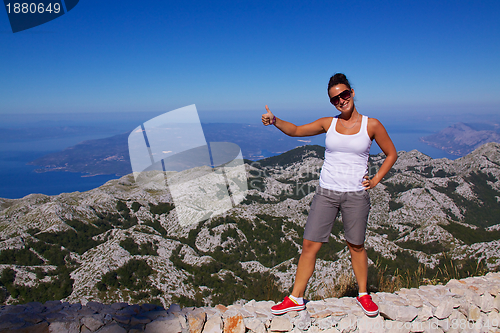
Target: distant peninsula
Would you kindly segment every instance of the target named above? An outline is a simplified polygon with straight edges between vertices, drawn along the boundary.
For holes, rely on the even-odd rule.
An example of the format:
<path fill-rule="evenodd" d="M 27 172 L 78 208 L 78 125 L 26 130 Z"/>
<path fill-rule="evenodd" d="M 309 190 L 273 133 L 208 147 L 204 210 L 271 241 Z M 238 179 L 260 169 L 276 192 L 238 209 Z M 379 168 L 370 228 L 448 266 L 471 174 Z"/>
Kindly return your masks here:
<path fill-rule="evenodd" d="M 500 124 L 468 124 L 460 122 L 446 128 L 435 134 L 419 138 L 421 141 L 429 145 L 445 151 L 450 154 L 458 156 L 465 156 L 480 146 L 486 143 L 493 142 L 500 143 Z"/>
<path fill-rule="evenodd" d="M 62 171 L 80 173 L 90 176 L 114 174 L 118 176 L 122 176 L 132 173 L 128 148 L 128 140 L 129 132 L 102 139 L 87 140 L 58 152 L 48 154 L 29 163 L 30 165 L 41 166 L 35 172 Z M 207 142 L 231 142 L 237 144 L 240 148 L 244 159 L 255 160 L 280 154 L 299 146 L 314 143 L 314 139 L 306 138 L 294 138 L 285 136 L 273 126 L 265 127 L 261 125 L 251 124 L 211 123 L 202 125 Z"/>

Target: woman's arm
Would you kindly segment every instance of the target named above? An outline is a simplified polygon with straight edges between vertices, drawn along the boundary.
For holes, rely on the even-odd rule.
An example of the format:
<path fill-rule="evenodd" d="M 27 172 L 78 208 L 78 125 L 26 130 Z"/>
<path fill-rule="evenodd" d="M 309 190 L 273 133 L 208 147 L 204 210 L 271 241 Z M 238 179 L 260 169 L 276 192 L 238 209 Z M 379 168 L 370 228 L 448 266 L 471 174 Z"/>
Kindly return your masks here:
<path fill-rule="evenodd" d="M 369 118 L 368 127 L 368 133 L 373 141 L 374 139 L 386 156 L 385 160 L 375 176 L 370 179 L 365 179 L 362 183 L 366 190 L 373 188 L 379 183 L 388 172 L 397 160 L 397 152 L 395 147 L 387 132 L 382 124 L 378 120 L 373 118 Z"/>
<path fill-rule="evenodd" d="M 305 125 L 297 126 L 291 123 L 278 118 L 274 116 L 266 104 L 267 113 L 262 115 L 262 123 L 267 126 L 273 124 L 284 133 L 289 136 L 296 137 L 312 136 L 317 135 L 322 133 L 326 133 L 328 127 L 331 123 L 331 117 L 321 118 L 311 123 Z"/>

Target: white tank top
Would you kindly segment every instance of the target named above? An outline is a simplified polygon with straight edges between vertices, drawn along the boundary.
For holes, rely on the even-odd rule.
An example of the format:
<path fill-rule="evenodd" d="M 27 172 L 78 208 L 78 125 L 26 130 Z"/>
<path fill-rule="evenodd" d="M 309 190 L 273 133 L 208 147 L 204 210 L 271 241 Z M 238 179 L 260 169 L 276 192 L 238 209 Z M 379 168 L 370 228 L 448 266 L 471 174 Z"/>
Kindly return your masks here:
<path fill-rule="evenodd" d="M 326 134 L 325 145 L 325 160 L 321 171 L 319 185 L 323 188 L 336 191 L 348 192 L 364 190 L 362 184 L 363 178 L 367 173 L 369 153 L 372 141 L 369 136 L 367 130 L 368 120 L 368 116 L 362 116 L 361 128 L 358 133 L 351 135 L 340 134 L 336 130 L 336 124 L 338 117 L 334 117 L 330 126 Z"/>

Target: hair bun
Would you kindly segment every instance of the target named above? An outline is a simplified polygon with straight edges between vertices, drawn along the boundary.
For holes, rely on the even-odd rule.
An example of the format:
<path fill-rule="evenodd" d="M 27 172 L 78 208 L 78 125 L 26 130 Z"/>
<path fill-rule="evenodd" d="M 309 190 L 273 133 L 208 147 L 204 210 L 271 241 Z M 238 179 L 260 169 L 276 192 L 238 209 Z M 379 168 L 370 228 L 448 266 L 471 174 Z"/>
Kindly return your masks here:
<path fill-rule="evenodd" d="M 331 77 L 329 81 L 328 86 L 327 92 L 329 92 L 330 88 L 334 86 L 339 84 L 343 84 L 347 86 L 350 89 L 352 89 L 350 84 L 346 76 L 342 73 L 337 73 Z"/>

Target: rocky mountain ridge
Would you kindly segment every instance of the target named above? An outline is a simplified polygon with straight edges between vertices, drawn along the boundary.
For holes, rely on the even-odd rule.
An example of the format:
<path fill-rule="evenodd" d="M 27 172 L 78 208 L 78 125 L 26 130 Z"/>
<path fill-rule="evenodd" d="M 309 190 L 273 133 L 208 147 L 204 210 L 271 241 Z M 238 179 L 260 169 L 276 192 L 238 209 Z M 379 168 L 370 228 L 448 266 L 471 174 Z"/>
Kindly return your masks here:
<path fill-rule="evenodd" d="M 323 147 L 304 146 L 275 157 L 246 164 L 249 190 L 245 202 L 221 215 L 198 224 L 185 227 L 179 226 L 170 194 L 157 188 L 154 183 L 139 187 L 131 174 L 87 192 L 66 193 L 56 196 L 33 194 L 21 199 L 0 199 L 0 299 L 7 304 L 59 299 L 70 303 L 103 302 L 150 302 L 166 307 L 172 303 L 194 306 L 232 303 L 240 299 L 279 300 L 292 286 L 297 260 L 300 253 L 302 232 L 321 168 Z M 370 192 L 372 207 L 369 220 L 366 245 L 372 267 L 393 276 L 405 271 L 414 272 L 421 266 L 434 279 L 445 279 L 441 273 L 452 264 L 462 276 L 473 273 L 480 261 L 483 269 L 496 270 L 500 267 L 500 204 L 500 144 L 490 143 L 455 161 L 444 159 L 433 159 L 416 151 L 399 152 L 399 159 L 386 179 Z M 323 298 L 332 295 L 350 266 L 349 254 L 345 246 L 341 223 L 336 223 L 329 242 L 323 246 L 307 294 L 310 299 Z M 383 155 L 371 156 L 370 172 L 374 174 L 383 161 Z M 379 288 L 376 279 L 370 282 L 372 290 Z"/>

